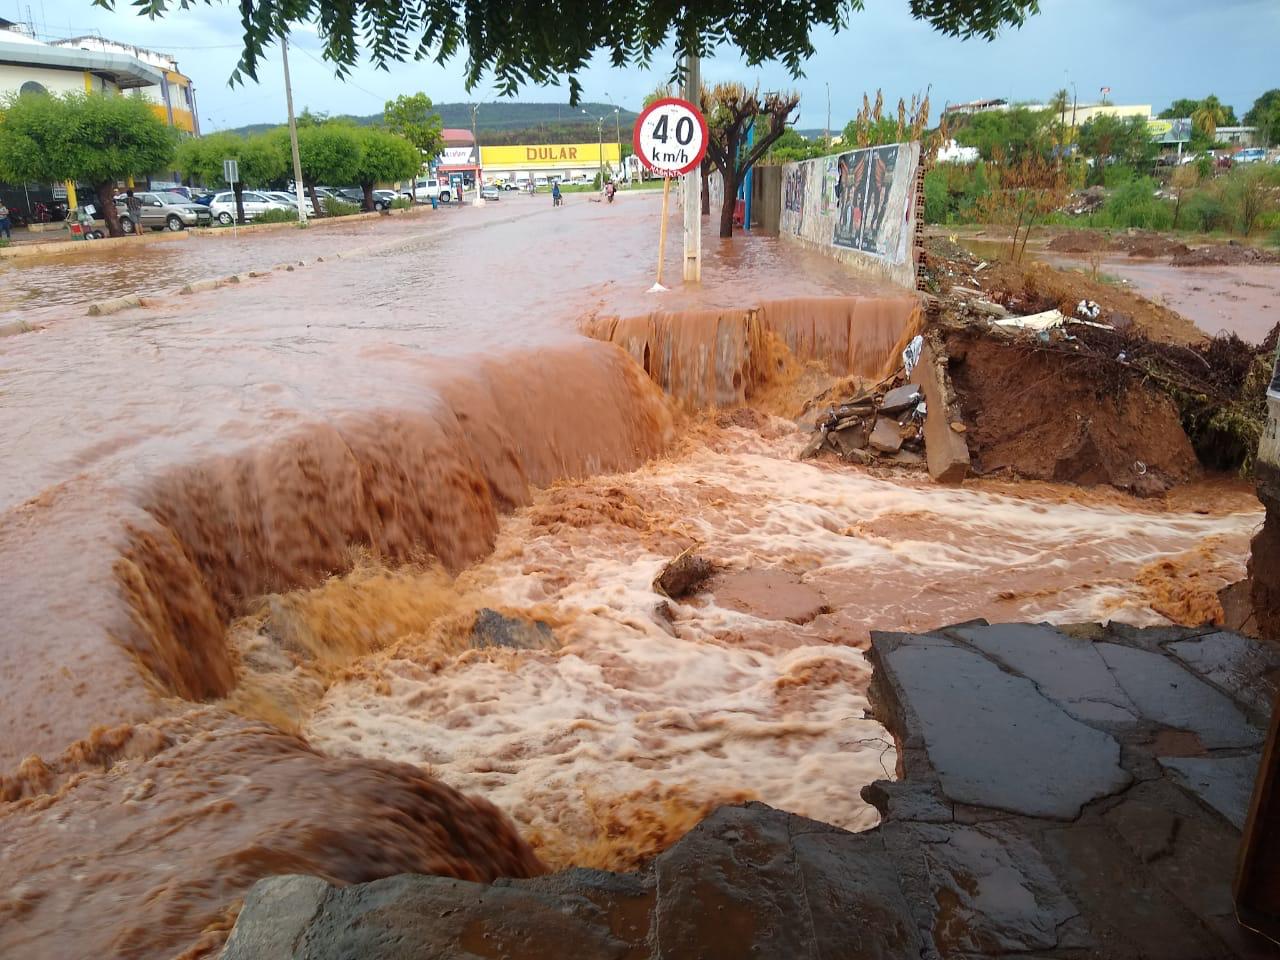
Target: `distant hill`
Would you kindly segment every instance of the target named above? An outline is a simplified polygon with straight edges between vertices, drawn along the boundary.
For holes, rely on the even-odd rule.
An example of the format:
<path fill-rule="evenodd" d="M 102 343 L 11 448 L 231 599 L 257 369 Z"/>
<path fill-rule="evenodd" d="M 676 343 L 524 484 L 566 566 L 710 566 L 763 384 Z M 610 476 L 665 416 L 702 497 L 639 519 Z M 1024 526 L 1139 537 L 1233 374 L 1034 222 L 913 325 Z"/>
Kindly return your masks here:
<path fill-rule="evenodd" d="M 529 142 L 581 142 L 593 140 L 598 136 L 597 118 L 605 117 L 603 135 L 606 142 L 616 139 L 619 123 L 624 142 L 629 139 L 630 131 L 638 114 L 622 108 L 615 124 L 614 107 L 603 103 L 585 103 L 577 107 L 554 103 L 528 103 L 499 101 L 479 105 L 476 116 L 477 137 L 482 144 L 496 145 Z M 467 103 L 445 103 L 434 105 L 446 128 L 471 128 L 471 105 Z M 273 129 L 284 124 L 282 119 L 278 124 L 260 123 L 234 128 L 227 132 L 249 135 Z M 373 125 L 382 123 L 382 113 L 363 116 L 344 117 L 358 125 Z"/>

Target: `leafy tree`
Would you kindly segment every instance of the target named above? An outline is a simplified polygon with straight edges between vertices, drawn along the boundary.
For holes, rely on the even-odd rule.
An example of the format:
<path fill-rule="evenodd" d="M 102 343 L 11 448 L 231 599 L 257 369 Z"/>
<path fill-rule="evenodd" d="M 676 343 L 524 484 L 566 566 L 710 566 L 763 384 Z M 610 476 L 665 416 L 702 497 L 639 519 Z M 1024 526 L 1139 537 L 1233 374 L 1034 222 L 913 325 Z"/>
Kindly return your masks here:
<path fill-rule="evenodd" d="M 362 148 L 355 179 L 362 189 L 364 196 L 364 210 L 374 210 L 373 189 L 377 183 L 392 182 L 415 177 L 422 167 L 422 155 L 420 149 L 403 137 L 384 131 L 373 129 L 363 129 L 359 134 Z"/>
<path fill-rule="evenodd" d="M 1093 175 L 1097 182 L 1105 182 L 1105 167 L 1111 161 L 1137 167 L 1145 166 L 1153 159 L 1157 149 L 1148 132 L 1146 120 L 1140 117 L 1130 117 L 1122 118 L 1105 114 L 1094 117 L 1080 128 L 1079 135 L 1080 148 L 1085 155 L 1094 159 Z"/>
<path fill-rule="evenodd" d="M 420 92 L 412 95 L 402 95 L 386 103 L 383 116 L 387 129 L 396 134 L 417 148 L 420 154 L 420 163 L 438 156 L 443 150 L 442 120 L 439 114 L 435 111 L 431 99 L 424 93 Z"/>
<path fill-rule="evenodd" d="M 244 223 L 243 194 L 246 184 L 252 187 L 264 187 L 288 177 L 289 154 L 287 141 L 282 133 L 275 131 L 246 138 L 223 132 L 185 141 L 178 147 L 175 163 L 176 168 L 188 177 L 214 189 L 232 188 L 235 197 L 237 222 Z M 232 158 L 238 161 L 240 181 L 229 185 L 223 177 L 223 162 Z"/>
<path fill-rule="evenodd" d="M 1027 154 L 1043 155 L 1048 152 L 1049 144 L 1051 111 L 1032 111 L 1024 107 L 1017 107 L 1006 111 L 987 111 L 973 115 L 954 135 L 959 143 L 977 148 L 983 160 L 1019 163 Z"/>
<path fill-rule="evenodd" d="M 0 178 L 9 182 L 54 182 L 67 180 L 92 184 L 96 201 L 111 236 L 124 235 L 114 201 L 118 181 L 132 175 L 143 175 L 166 168 L 174 155 L 175 133 L 156 117 L 146 100 L 102 94 L 68 93 L 61 95 L 29 95 L 12 97 L 5 101 L 0 129 Z"/>
<path fill-rule="evenodd" d="M 1246 125 L 1256 126 L 1263 143 L 1268 146 L 1280 143 L 1280 87 L 1266 91 L 1257 98 L 1243 119 Z"/>
<path fill-rule="evenodd" d="M 1190 118 L 1199 107 L 1200 101 L 1194 99 L 1180 98 L 1174 100 L 1171 106 L 1160 112 L 1158 116 L 1164 119 L 1173 119 Z"/>
<path fill-rule="evenodd" d="M 303 180 L 312 200 L 313 207 L 318 214 L 324 211 L 315 187 L 322 184 L 338 185 L 356 182 L 363 156 L 363 145 L 357 128 L 331 121 L 312 125 L 298 130 L 299 151 Z"/>
<path fill-rule="evenodd" d="M 430 3 L 410 3 L 403 0 L 318 0 L 304 5 L 293 0 L 243 0 L 244 51 L 232 79 L 257 78 L 257 68 L 266 48 L 274 44 L 290 23 L 315 23 L 326 57 L 343 75 L 367 54 L 376 67 L 411 58 L 444 62 L 466 50 L 465 74 L 468 90 L 476 86 L 488 72 L 504 95 L 512 95 L 524 84 L 544 85 L 568 80 L 571 104 L 577 104 L 582 90 L 578 76 L 598 50 L 616 67 L 648 66 L 657 54 L 664 55 L 669 41 L 677 60 L 689 52 L 708 57 L 719 45 L 731 45 L 750 67 L 778 59 L 797 77 L 813 53 L 812 30 L 843 30 L 864 0 L 745 0 L 735 3 L 653 3 L 622 5 L 606 0 L 584 0 L 571 6 L 518 4 L 505 0 L 442 0 Z M 908 0 L 911 15 L 949 36 L 993 38 L 1004 26 L 1018 26 L 1039 9 L 1036 0 Z M 135 0 L 141 11 L 155 17 L 195 6 L 187 0 L 175 5 L 166 0 Z M 112 10 L 117 0 L 93 0 L 98 5 Z"/>
<path fill-rule="evenodd" d="M 740 83 L 720 83 L 706 91 L 702 106 L 707 116 L 709 139 L 706 158 L 723 174 L 724 191 L 719 236 L 726 238 L 731 237 L 738 189 L 747 172 L 786 131 L 789 118 L 799 102 L 799 94 L 766 93 L 762 98 L 758 89 L 749 90 Z M 746 129 L 754 121 L 755 127 L 754 143 L 748 148 L 745 144 Z"/>
<path fill-rule="evenodd" d="M 787 128 L 784 132 L 774 143 L 768 153 L 768 160 L 773 163 L 783 163 L 799 161 L 822 155 L 826 148 L 825 144 L 820 140 L 809 141 L 792 128 Z"/>

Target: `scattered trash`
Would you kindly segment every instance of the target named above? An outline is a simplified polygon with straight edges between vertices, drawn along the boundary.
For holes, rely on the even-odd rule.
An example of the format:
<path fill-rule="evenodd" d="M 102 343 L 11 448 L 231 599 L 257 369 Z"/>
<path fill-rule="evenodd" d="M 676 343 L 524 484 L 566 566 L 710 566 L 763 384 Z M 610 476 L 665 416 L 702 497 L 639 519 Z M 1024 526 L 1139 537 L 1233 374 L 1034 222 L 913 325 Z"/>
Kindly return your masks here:
<path fill-rule="evenodd" d="M 923 346 L 923 337 L 920 335 L 916 335 L 904 350 L 902 356 L 905 369 L 905 375 L 906 379 L 910 379 L 913 371 L 920 358 Z"/>
<path fill-rule="evenodd" d="M 1023 317 L 1010 317 L 993 321 L 995 325 L 1006 328 L 1030 330 L 1037 332 L 1042 332 L 1061 327 L 1066 319 L 1060 311 L 1054 309 Z"/>
<path fill-rule="evenodd" d="M 1097 320 L 1101 312 L 1101 306 L 1092 300 L 1082 299 L 1076 307 L 1076 315 L 1084 319 L 1091 320 Z"/>

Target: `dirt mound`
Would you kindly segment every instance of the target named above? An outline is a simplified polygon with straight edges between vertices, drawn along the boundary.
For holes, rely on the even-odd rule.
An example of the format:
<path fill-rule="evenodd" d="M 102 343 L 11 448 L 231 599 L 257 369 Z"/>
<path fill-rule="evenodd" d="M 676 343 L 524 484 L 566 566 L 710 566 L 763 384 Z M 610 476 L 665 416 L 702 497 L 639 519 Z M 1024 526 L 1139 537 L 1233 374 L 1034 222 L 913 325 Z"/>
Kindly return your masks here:
<path fill-rule="evenodd" d="M 1144 495 L 1161 493 L 1174 483 L 1190 479 L 1198 470 L 1195 453 L 1181 426 L 1178 409 L 1168 396 L 1144 383 L 1138 375 L 1111 371 L 1109 376 L 1101 376 L 1095 356 L 1068 357 L 1033 338 L 992 336 L 970 328 L 950 332 L 946 338 L 952 379 L 969 427 L 968 438 L 975 469 L 982 473 L 1005 473 L 1027 478 L 1086 484 L 1108 484 Z"/>
<path fill-rule="evenodd" d="M 1171 262 L 1174 266 L 1189 267 L 1231 265 L 1266 264 L 1280 263 L 1280 254 L 1252 247 L 1230 243 L 1194 248 L 1174 257 Z"/>
<path fill-rule="evenodd" d="M 1191 249 L 1182 242 L 1157 233 L 1145 232 L 1136 232 L 1115 237 L 1112 242 L 1112 249 L 1125 251 L 1129 257 L 1153 259 L 1187 254 Z"/>
<path fill-rule="evenodd" d="M 1056 252 L 1069 253 L 1083 253 L 1106 252 L 1112 249 L 1110 238 L 1106 234 L 1094 231 L 1082 230 L 1073 230 L 1054 237 L 1047 245 L 1048 249 Z"/>

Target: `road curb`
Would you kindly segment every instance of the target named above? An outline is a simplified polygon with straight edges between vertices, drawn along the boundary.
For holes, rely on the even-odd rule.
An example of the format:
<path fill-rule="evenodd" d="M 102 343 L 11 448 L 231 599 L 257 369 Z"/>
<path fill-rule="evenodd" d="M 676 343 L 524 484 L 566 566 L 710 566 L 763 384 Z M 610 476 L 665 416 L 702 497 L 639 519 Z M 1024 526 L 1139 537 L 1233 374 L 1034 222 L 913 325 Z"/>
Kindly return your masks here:
<path fill-rule="evenodd" d="M 87 311 L 88 316 L 102 316 L 117 313 L 130 308 L 143 306 L 141 297 L 136 295 L 127 295 L 97 302 L 90 305 Z"/>
<path fill-rule="evenodd" d="M 147 244 L 173 242 L 186 239 L 191 236 L 191 231 L 184 230 L 175 232 L 169 231 L 145 234 L 141 236 L 128 236 L 90 241 L 54 240 L 24 244 L 0 248 L 0 259 L 8 260 L 50 255 L 86 255 L 96 250 L 113 249 L 116 244 Z"/>

